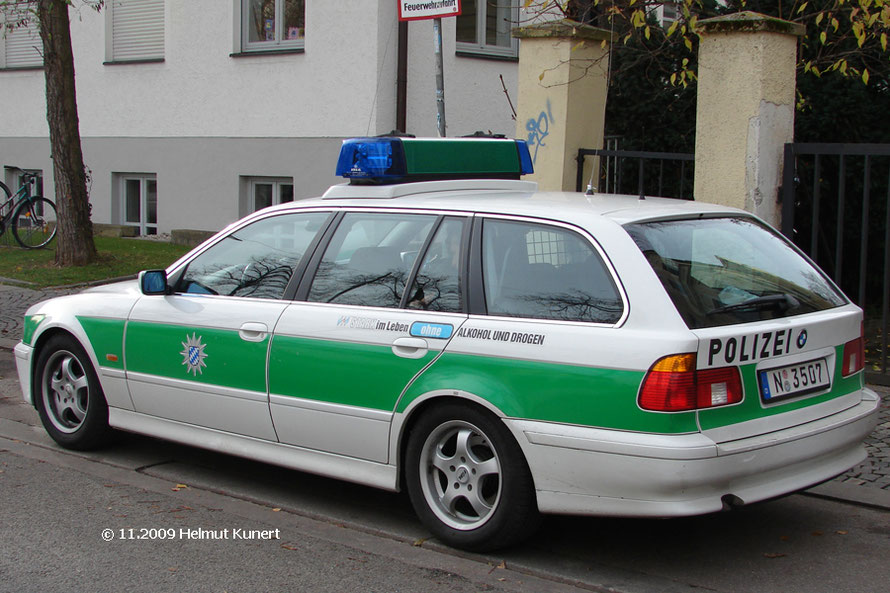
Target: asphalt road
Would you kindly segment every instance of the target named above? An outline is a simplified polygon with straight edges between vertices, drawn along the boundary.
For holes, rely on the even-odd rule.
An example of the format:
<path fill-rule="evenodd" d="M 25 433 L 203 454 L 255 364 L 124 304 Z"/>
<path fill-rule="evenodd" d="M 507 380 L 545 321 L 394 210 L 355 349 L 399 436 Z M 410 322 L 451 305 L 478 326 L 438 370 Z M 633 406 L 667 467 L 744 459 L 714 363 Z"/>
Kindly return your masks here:
<path fill-rule="evenodd" d="M 246 591 L 417 592 L 509 591 L 732 592 L 885 592 L 890 576 L 890 511 L 796 495 L 723 514 L 677 520 L 641 520 L 549 517 L 533 542 L 489 556 L 461 554 L 435 543 L 414 518 L 406 497 L 134 435 L 122 435 L 114 449 L 77 455 L 57 448 L 39 426 L 35 411 L 21 402 L 8 351 L 0 350 L 0 559 L 0 591 Z"/>

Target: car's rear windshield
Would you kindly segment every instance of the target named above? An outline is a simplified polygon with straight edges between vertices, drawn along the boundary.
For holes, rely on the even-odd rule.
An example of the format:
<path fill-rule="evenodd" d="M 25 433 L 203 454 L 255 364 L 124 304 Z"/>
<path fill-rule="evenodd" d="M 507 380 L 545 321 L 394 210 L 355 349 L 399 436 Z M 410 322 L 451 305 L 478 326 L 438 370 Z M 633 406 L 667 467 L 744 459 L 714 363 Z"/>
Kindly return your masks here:
<path fill-rule="evenodd" d="M 846 299 L 819 270 L 815 268 L 780 235 L 754 218 L 733 217 L 659 221 L 629 224 L 625 228 L 646 257 L 679 312 L 691 330 L 784 317 L 823 310 L 846 304 Z"/>

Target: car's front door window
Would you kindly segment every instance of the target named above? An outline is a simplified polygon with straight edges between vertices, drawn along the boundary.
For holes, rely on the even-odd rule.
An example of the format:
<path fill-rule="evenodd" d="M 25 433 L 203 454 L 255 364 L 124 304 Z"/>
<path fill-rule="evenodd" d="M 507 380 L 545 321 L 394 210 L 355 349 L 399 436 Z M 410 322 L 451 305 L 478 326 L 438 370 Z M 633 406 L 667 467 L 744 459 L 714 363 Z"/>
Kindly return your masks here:
<path fill-rule="evenodd" d="M 263 219 L 233 232 L 191 261 L 177 284 L 176 292 L 276 299 L 281 299 L 295 269 L 329 216 L 328 212 L 306 212 L 282 215 Z"/>

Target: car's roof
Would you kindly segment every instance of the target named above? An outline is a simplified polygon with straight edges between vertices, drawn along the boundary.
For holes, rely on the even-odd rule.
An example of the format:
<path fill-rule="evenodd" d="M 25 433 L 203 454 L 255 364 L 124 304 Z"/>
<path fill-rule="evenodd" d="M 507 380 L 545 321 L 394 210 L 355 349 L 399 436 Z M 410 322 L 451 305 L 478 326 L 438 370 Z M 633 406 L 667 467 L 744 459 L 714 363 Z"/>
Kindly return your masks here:
<path fill-rule="evenodd" d="M 593 218 L 607 219 L 620 225 L 646 220 L 718 214 L 747 215 L 744 211 L 725 206 L 678 199 L 609 194 L 588 194 L 573 192 L 539 192 L 535 182 L 483 179 L 478 180 L 433 181 L 388 185 L 357 185 L 343 184 L 333 186 L 321 197 L 275 206 L 271 210 L 285 210 L 309 207 L 329 207 L 420 208 L 434 210 L 518 215 L 569 221 L 589 220 Z"/>

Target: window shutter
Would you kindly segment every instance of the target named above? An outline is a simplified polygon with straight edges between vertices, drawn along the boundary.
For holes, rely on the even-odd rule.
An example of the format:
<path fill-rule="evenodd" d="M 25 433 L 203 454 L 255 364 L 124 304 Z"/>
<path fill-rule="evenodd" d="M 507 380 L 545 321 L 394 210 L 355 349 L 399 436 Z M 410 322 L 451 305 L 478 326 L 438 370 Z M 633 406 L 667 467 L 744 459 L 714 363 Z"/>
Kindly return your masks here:
<path fill-rule="evenodd" d="M 6 47 L 6 68 L 33 67 L 43 65 L 42 44 L 36 22 L 31 22 L 26 26 L 6 31 L 5 43 Z"/>
<path fill-rule="evenodd" d="M 112 60 L 117 61 L 164 59 L 164 0 L 111 0 L 112 34 Z"/>

